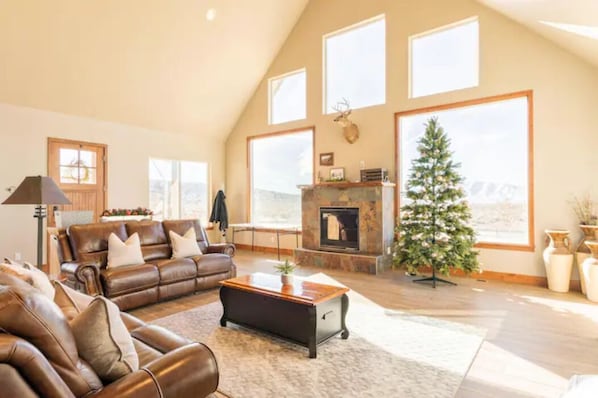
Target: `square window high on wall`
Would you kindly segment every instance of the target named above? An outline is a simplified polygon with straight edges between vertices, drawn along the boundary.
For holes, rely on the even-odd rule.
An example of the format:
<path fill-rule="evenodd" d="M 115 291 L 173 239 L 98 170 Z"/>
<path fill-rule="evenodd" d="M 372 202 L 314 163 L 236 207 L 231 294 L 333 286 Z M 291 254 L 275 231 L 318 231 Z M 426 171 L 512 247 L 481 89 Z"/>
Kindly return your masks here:
<path fill-rule="evenodd" d="M 250 222 L 255 224 L 275 226 L 288 225 L 301 226 L 301 192 L 297 185 L 313 184 L 313 156 L 314 134 L 313 128 L 295 130 L 249 137 L 247 144 L 248 148 L 250 183 L 249 189 L 250 207 Z"/>
<path fill-rule="evenodd" d="M 279 76 L 275 77 L 269 79 L 269 124 L 277 124 L 306 118 L 306 69 L 302 69 Z"/>
<path fill-rule="evenodd" d="M 154 214 L 154 219 L 162 220 L 167 219 L 199 219 L 203 226 L 207 226 L 208 220 L 209 195 L 208 182 L 208 164 L 203 162 L 185 161 L 149 158 L 149 205 Z"/>
<path fill-rule="evenodd" d="M 406 201 L 407 181 L 411 173 L 412 161 L 420 156 L 418 149 L 418 140 L 424 135 L 426 122 L 433 117 L 438 117 L 438 122 L 449 138 L 454 161 L 460 164 L 457 171 L 464 178 L 463 185 L 472 214 L 472 225 L 477 235 L 478 246 L 483 247 L 519 250 L 534 250 L 533 215 L 533 122 L 532 91 L 527 91 L 452 104 L 397 113 L 397 155 L 399 175 L 399 206 Z"/>
<path fill-rule="evenodd" d="M 409 41 L 410 47 L 410 98 L 414 98 L 472 87 L 479 86 L 479 23 L 477 18 L 472 18 L 410 37 Z"/>
<path fill-rule="evenodd" d="M 386 103 L 386 75 L 385 16 L 381 15 L 335 32 L 323 36 L 324 82 L 324 113 L 328 114 L 336 112 L 333 108 L 340 102 L 347 100 L 352 109 L 362 108 Z"/>

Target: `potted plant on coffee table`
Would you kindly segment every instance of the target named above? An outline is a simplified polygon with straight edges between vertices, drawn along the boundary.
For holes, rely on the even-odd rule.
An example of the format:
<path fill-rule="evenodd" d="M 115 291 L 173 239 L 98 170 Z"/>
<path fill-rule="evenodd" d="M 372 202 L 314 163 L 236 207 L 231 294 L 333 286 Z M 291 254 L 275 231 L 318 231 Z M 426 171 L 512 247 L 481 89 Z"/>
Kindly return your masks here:
<path fill-rule="evenodd" d="M 293 282 L 293 277 L 292 273 L 295 271 L 296 266 L 287 259 L 283 263 L 279 263 L 273 267 L 281 274 L 281 281 L 283 285 L 292 284 Z"/>

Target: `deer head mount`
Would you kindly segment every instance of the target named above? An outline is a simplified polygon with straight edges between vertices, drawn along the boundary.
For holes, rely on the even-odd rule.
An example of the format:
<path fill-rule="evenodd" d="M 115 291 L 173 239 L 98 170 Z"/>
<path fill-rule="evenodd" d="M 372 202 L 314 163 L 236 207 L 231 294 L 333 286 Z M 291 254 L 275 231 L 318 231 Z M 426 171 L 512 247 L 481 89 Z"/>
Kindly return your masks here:
<path fill-rule="evenodd" d="M 359 131 L 358 126 L 349 119 L 349 115 L 351 114 L 350 104 L 344 97 L 343 100 L 338 102 L 337 104 L 331 108 L 340 114 L 334 119 L 334 122 L 339 123 L 343 129 L 343 134 L 345 139 L 351 144 L 355 142 L 359 137 Z"/>

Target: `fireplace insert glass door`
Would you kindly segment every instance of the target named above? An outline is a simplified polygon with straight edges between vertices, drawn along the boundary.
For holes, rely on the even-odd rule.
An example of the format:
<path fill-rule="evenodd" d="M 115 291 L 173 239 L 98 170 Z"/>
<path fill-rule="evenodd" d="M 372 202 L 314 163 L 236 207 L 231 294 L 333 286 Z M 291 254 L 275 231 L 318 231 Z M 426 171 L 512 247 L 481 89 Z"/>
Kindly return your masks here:
<path fill-rule="evenodd" d="M 344 250 L 359 250 L 359 209 L 346 207 L 322 207 L 320 210 L 320 245 L 321 249 Z"/>

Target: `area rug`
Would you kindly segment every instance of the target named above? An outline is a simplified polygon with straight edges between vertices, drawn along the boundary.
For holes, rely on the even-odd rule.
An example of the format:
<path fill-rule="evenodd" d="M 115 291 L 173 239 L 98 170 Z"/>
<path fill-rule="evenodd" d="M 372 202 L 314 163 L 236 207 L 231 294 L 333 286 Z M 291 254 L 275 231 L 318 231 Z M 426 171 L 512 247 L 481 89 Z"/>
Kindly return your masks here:
<path fill-rule="evenodd" d="M 354 397 L 454 397 L 485 336 L 485 331 L 471 326 L 422 316 L 411 315 L 407 312 L 386 310 L 354 291 L 350 291 L 347 325 L 351 333 L 349 339 L 334 338 L 319 346 L 317 358 L 309 360 L 307 349 L 262 333 L 239 327 L 229 322 L 226 328 L 218 326 L 223 307 L 217 302 L 159 319 L 154 322 L 190 339 L 207 344 L 216 355 L 220 372 L 219 391 L 232 398 L 288 398 L 319 397 L 323 398 Z M 341 285 L 336 281 L 320 273 L 306 278 L 321 283 Z"/>

